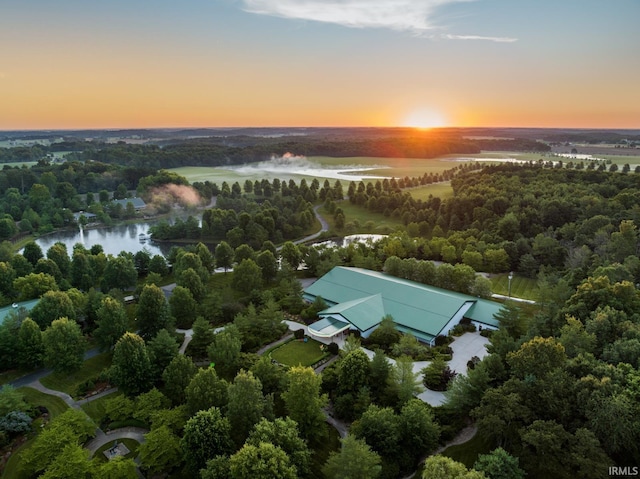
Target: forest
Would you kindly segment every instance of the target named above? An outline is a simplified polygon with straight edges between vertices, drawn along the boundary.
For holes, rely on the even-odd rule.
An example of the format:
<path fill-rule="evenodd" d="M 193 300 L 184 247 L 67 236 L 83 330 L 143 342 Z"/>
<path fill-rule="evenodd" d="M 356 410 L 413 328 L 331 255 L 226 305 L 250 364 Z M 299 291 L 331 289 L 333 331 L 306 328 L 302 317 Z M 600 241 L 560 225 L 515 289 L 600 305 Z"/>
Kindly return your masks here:
<path fill-rule="evenodd" d="M 19 254 L 9 240 L 0 244 L 0 298 L 3 304 L 40 299 L 31 311 L 15 308 L 0 326 L 0 368 L 4 385 L 0 393 L 0 444 L 11 449 L 22 436 L 30 441 L 3 466 L 22 477 L 136 477 L 137 464 L 130 458 L 107 462 L 93 461 L 84 445 L 99 431 L 134 425 L 146 431 L 136 451 L 142 471 L 149 476 L 221 478 L 411 477 L 425 458 L 417 477 L 431 478 L 607 477 L 609 466 L 635 466 L 640 460 L 640 315 L 638 238 L 639 176 L 631 171 L 610 171 L 590 165 L 534 162 L 486 166 L 462 165 L 441 175 L 351 183 L 266 181 L 192 185 L 206 197 L 217 196 L 216 207 L 203 210 L 201 227 L 197 218 L 161 223 L 151 232 L 159 239 L 184 239 L 193 244 L 173 248 L 167 258 L 146 253 L 107 255 L 99 248 L 53 246 L 44 252 L 30 240 Z M 491 296 L 491 282 L 475 273 L 514 273 L 537 281 L 539 292 L 535 305 L 508 301 L 499 316 L 500 328 L 489 336 L 488 356 L 471 362 L 465 375 L 447 368 L 452 338 L 442 338 L 430 349 L 396 330 L 390 317 L 368 339 L 351 336 L 342 351 L 329 347 L 321 361 L 332 361 L 318 375 L 311 366 L 279 365 L 261 350 L 288 333 L 288 321 L 311 322 L 327 304 L 303 302 L 300 278 L 320 276 L 339 265 L 362 267 L 476 296 Z M 65 209 L 103 208 L 100 191 L 124 193 L 170 183 L 186 185 L 186 180 L 151 166 L 137 167 L 78 160 L 57 165 L 43 161 L 31 168 L 5 167 L 0 173 L 3 238 L 60 227 L 72 221 Z M 118 389 L 86 408 L 63 410 L 45 419 L 25 388 L 12 388 L 11 379 L 46 366 L 59 378 L 83 373 L 86 349 L 96 349 L 102 365 L 68 391 L 74 400 L 81 400 L 101 385 Z M 345 201 L 365 211 L 399 219 L 403 227 L 379 241 L 338 247 L 297 245 L 291 241 L 314 229 L 314 209 L 333 219 L 333 234 L 363 227 L 343 212 Z M 431 454 L 470 424 L 476 428 L 470 459 Z M 454 196 L 416 200 L 411 195 L 411 187 L 450 180 Z M 446 403 L 435 408 L 413 397 L 425 387 L 446 390 Z M 328 413 L 349 431 L 344 438 L 326 422 Z M 411 369 L 414 360 L 431 361 L 420 377 Z M 193 330 L 189 345 L 180 353 L 186 330 Z M 475 329 L 461 323 L 455 334 Z M 376 352 L 370 359 L 359 346 Z M 162 288 L 175 283 L 170 296 Z"/>

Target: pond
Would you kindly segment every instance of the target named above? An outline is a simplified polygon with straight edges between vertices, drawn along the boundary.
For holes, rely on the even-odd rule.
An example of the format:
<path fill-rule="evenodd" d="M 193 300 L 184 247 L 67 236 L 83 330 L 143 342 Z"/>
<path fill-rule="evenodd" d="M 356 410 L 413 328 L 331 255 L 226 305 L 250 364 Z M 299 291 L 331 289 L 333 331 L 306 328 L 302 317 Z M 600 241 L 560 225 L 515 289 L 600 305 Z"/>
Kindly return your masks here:
<path fill-rule="evenodd" d="M 65 244 L 70 255 L 75 244 L 80 243 L 88 249 L 97 244 L 101 245 L 106 254 L 116 255 L 123 251 L 134 253 L 146 249 L 152 256 L 158 254 L 166 256 L 173 244 L 164 242 L 160 243 L 152 241 L 149 237 L 149 229 L 155 222 L 143 222 L 141 223 L 91 229 L 57 232 L 41 237 L 35 241 L 45 253 L 54 243 L 59 242 Z"/>

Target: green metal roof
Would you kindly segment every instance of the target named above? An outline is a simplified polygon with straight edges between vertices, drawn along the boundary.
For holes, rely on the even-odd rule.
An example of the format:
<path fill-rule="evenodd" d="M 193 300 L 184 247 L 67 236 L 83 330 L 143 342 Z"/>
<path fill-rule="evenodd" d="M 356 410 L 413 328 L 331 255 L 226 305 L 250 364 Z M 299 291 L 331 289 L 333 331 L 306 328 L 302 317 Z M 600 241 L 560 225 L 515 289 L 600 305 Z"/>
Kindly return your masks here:
<path fill-rule="evenodd" d="M 360 330 L 365 331 L 377 325 L 386 314 L 384 308 L 381 294 L 376 294 L 337 304 L 319 313 L 322 316 L 336 314 L 340 315 Z"/>
<path fill-rule="evenodd" d="M 467 312 L 465 316 L 477 321 L 493 325 L 498 325 L 493 318 L 494 305 L 496 311 L 500 309 L 500 305 L 474 297 L 398 278 L 374 271 L 359 268 L 343 267 L 336 267 L 305 290 L 306 296 L 320 296 L 328 302 L 336 304 L 319 314 L 335 312 L 341 314 L 351 322 L 351 318 L 342 314 L 351 312 L 366 329 L 362 329 L 357 323 L 353 324 L 363 331 L 377 324 L 385 314 L 390 314 L 398 325 L 430 337 L 437 336 L 454 315 L 463 307 L 468 307 L 468 303 L 475 303 L 470 310 L 476 310 L 471 316 Z M 378 308 L 372 297 L 381 297 L 382 309 Z M 372 314 L 367 319 L 364 314 Z M 484 318 L 485 313 L 490 316 Z"/>
<path fill-rule="evenodd" d="M 472 320 L 493 326 L 497 328 L 499 327 L 499 321 L 493 316 L 496 314 L 502 309 L 502 305 L 493 301 L 482 299 L 477 299 L 475 303 L 465 315 Z"/>

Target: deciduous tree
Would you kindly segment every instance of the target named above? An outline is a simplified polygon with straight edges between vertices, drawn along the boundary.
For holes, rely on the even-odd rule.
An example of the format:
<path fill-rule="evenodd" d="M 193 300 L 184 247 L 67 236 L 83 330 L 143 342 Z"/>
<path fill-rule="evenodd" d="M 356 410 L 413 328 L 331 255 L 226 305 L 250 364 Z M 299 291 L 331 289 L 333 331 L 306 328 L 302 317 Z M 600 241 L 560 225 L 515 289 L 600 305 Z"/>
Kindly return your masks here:
<path fill-rule="evenodd" d="M 97 319 L 96 323 L 97 327 L 93 334 L 101 350 L 106 351 L 114 347 L 117 342 L 126 331 L 128 323 L 128 318 L 123 304 L 119 301 L 109 296 L 107 296 L 102 299 L 100 307 L 96 312 Z"/>
<path fill-rule="evenodd" d="M 137 310 L 137 319 L 140 336 L 144 339 L 151 339 L 162 329 L 168 329 L 170 326 L 170 317 L 168 305 L 164 294 L 160 288 L 155 285 L 145 285 L 139 299 Z"/>
<path fill-rule="evenodd" d="M 233 443 L 231 439 L 231 427 L 228 419 L 223 417 L 219 409 L 215 407 L 197 412 L 194 416 L 189 419 L 185 425 L 183 437 L 181 443 L 185 456 L 188 465 L 193 472 L 198 471 L 206 466 L 207 461 L 219 455 L 229 455 L 233 450 Z"/>
<path fill-rule="evenodd" d="M 324 475 L 329 479 L 345 479 L 362 478 L 375 479 L 379 477 L 381 472 L 381 461 L 380 457 L 376 452 L 372 451 L 369 445 L 363 440 L 358 439 L 351 435 L 349 435 L 341 440 L 342 446 L 339 452 L 332 452 L 329 457 L 322 470 Z"/>
<path fill-rule="evenodd" d="M 58 372 L 72 372 L 80 368 L 83 362 L 85 340 L 79 326 L 76 322 L 65 317 L 54 320 L 44 332 L 42 336 L 44 347 L 44 356 L 45 364 Z"/>
<path fill-rule="evenodd" d="M 143 339 L 135 333 L 127 332 L 118 340 L 114 349 L 112 364 L 109 373 L 111 381 L 115 385 L 127 395 L 133 396 L 150 389 L 152 373 L 150 360 L 146 346 Z"/>

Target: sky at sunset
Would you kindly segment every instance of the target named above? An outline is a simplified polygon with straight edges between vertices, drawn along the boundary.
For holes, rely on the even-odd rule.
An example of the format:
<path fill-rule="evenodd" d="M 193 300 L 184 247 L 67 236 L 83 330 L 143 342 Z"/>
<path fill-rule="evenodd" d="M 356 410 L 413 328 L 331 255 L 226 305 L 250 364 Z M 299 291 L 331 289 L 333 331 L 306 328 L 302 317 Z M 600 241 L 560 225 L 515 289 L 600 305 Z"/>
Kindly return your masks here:
<path fill-rule="evenodd" d="M 0 129 L 40 129 L 235 126 L 509 126 L 601 128 L 640 128 L 640 0 L 135 0 L 0 0 Z"/>

